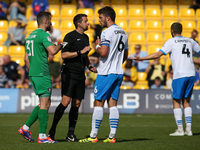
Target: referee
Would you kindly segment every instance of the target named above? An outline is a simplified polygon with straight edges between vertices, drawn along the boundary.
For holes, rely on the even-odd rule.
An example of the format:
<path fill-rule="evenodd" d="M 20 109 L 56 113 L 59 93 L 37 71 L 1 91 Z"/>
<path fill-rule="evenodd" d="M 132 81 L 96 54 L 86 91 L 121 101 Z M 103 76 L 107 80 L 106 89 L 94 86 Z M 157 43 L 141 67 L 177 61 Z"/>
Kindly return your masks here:
<path fill-rule="evenodd" d="M 64 60 L 62 67 L 61 73 L 62 77 L 62 88 L 61 92 L 62 96 L 62 100 L 61 102 L 57 107 L 55 111 L 52 126 L 49 132 L 49 137 L 54 138 L 56 130 L 56 127 L 64 112 L 67 107 L 72 99 L 70 112 L 69 113 L 69 126 L 68 133 L 66 137 L 67 142 L 68 141 L 78 141 L 74 133 L 75 128 L 78 117 L 78 110 L 80 106 L 82 98 L 83 99 L 84 99 L 85 89 L 85 66 L 87 66 L 88 67 L 90 71 L 97 72 L 96 68 L 91 66 L 87 55 L 91 49 L 89 45 L 89 40 L 88 36 L 83 33 L 88 29 L 89 23 L 87 17 L 87 15 L 83 14 L 78 14 L 74 17 L 73 21 L 76 28 L 77 29 L 67 34 L 66 35 L 63 41 L 62 57 Z"/>

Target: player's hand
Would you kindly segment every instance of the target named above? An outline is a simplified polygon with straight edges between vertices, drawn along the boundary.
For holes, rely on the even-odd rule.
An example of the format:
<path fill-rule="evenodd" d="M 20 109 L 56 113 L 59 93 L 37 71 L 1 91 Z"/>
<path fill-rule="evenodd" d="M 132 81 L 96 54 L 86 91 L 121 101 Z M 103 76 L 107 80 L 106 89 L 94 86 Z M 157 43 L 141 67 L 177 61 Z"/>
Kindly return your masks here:
<path fill-rule="evenodd" d="M 95 41 L 95 45 L 100 45 L 101 43 L 101 39 L 100 41 L 99 36 L 97 36 L 97 40 Z"/>
<path fill-rule="evenodd" d="M 95 73 L 97 73 L 97 68 L 95 67 L 93 67 L 89 70 Z"/>
<path fill-rule="evenodd" d="M 79 51 L 82 53 L 80 54 L 88 53 L 90 53 L 88 52 L 92 49 L 91 48 L 90 46 L 86 46 L 83 50 Z"/>
<path fill-rule="evenodd" d="M 133 56 L 135 57 L 129 57 L 129 59 L 131 59 L 135 60 L 140 61 L 140 57 L 136 55 Z"/>

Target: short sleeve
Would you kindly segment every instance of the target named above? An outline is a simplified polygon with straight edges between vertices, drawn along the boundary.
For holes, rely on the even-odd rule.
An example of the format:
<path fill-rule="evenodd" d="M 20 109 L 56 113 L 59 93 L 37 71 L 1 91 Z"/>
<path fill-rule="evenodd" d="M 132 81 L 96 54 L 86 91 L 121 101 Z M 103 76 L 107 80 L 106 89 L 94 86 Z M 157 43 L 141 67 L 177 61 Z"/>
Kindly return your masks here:
<path fill-rule="evenodd" d="M 110 40 L 109 34 L 106 34 L 106 31 L 103 31 L 101 35 L 101 45 L 105 45 L 109 47 L 111 39 Z"/>
<path fill-rule="evenodd" d="M 8 32 L 8 34 L 13 34 L 14 32 L 14 28 L 16 27 L 11 27 Z"/>
<path fill-rule="evenodd" d="M 192 43 L 192 50 L 197 53 L 200 53 L 200 47 L 198 43 L 193 40 Z"/>
<path fill-rule="evenodd" d="M 172 48 L 173 43 L 172 45 L 171 40 L 168 40 L 163 46 L 160 50 L 162 52 L 163 52 L 164 55 L 166 55 L 171 52 Z"/>
<path fill-rule="evenodd" d="M 51 45 L 53 45 L 52 41 L 51 40 L 50 36 L 47 32 L 44 37 L 42 39 L 42 43 L 44 46 L 46 48 Z"/>
<path fill-rule="evenodd" d="M 64 37 L 63 44 L 62 53 L 65 52 L 70 51 L 72 43 L 72 40 L 70 34 L 68 34 Z"/>

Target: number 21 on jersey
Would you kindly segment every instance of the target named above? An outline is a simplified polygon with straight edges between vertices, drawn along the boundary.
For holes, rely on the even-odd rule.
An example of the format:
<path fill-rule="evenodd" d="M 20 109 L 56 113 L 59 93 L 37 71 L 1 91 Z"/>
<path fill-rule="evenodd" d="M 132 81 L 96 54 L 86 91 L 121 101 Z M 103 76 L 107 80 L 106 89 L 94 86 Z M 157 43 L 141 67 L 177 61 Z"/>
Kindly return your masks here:
<path fill-rule="evenodd" d="M 27 40 L 26 42 L 27 46 L 26 44 L 26 49 L 30 51 L 26 54 L 29 56 L 34 56 L 33 45 L 33 40 Z"/>

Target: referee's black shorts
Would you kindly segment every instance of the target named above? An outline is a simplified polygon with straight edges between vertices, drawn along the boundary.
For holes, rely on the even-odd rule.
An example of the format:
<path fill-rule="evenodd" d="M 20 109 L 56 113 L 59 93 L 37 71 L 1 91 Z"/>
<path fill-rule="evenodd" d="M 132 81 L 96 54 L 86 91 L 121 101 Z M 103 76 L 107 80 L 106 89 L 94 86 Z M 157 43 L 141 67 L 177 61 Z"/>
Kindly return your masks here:
<path fill-rule="evenodd" d="M 81 78 L 74 78 L 75 74 L 74 77 L 72 74 L 68 73 L 62 73 L 61 78 L 62 76 L 62 85 L 61 92 L 62 96 L 65 95 L 65 96 L 69 96 L 69 97 L 81 100 L 84 99 L 85 91 L 85 78 L 84 74 Z"/>

